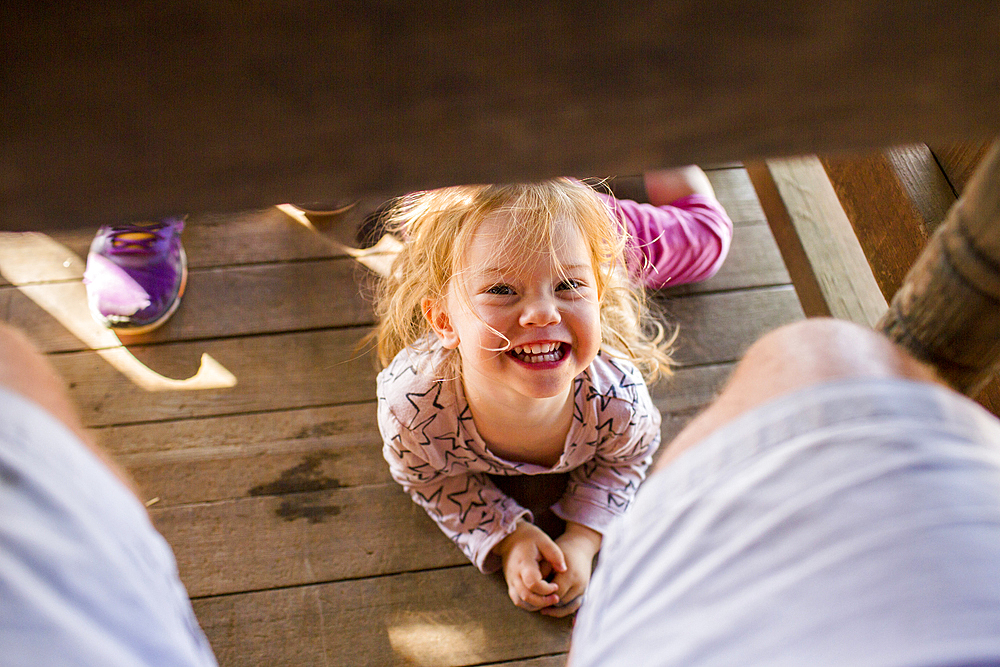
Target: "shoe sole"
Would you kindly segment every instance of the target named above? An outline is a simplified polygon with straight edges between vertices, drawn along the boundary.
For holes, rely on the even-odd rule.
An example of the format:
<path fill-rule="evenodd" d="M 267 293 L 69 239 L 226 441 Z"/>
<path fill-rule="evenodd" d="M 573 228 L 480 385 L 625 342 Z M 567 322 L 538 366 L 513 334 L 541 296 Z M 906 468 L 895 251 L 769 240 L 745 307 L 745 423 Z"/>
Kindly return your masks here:
<path fill-rule="evenodd" d="M 179 306 L 182 297 L 185 291 L 188 274 L 186 254 L 183 248 L 181 248 L 182 264 L 183 267 L 180 286 L 177 294 L 166 311 L 156 320 L 150 323 L 139 326 L 134 326 L 107 324 L 107 328 L 117 333 L 132 335 L 139 335 L 148 333 L 160 327 L 172 316 Z"/>

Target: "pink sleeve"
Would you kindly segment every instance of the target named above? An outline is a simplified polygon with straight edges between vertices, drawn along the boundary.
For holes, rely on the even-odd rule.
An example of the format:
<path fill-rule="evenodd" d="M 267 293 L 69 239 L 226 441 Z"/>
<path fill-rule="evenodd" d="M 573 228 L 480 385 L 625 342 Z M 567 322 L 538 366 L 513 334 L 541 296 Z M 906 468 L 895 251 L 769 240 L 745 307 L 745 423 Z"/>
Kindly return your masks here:
<path fill-rule="evenodd" d="M 677 200 L 668 205 L 656 206 L 600 195 L 625 225 L 630 237 L 627 264 L 631 275 L 648 288 L 654 289 L 706 280 L 716 273 L 727 256 L 733 233 L 732 222 L 720 204 L 713 198 L 696 194 Z"/>

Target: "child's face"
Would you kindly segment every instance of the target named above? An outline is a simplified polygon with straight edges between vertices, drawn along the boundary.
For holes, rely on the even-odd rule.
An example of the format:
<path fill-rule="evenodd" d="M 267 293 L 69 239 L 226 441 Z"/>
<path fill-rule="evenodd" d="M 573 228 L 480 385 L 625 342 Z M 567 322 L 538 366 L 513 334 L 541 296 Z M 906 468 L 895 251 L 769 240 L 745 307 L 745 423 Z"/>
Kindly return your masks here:
<path fill-rule="evenodd" d="M 510 214 L 498 213 L 486 218 L 472 239 L 464 258 L 464 270 L 451 281 L 444 309 L 436 309 L 436 321 L 431 321 L 447 349 L 458 349 L 462 360 L 463 378 L 468 394 L 499 397 L 506 392 L 530 398 L 545 398 L 569 393 L 573 379 L 593 361 L 601 344 L 600 313 L 595 277 L 588 245 L 575 225 L 564 222 L 553 232 L 556 257 L 544 253 L 527 256 L 516 240 L 504 240 Z"/>

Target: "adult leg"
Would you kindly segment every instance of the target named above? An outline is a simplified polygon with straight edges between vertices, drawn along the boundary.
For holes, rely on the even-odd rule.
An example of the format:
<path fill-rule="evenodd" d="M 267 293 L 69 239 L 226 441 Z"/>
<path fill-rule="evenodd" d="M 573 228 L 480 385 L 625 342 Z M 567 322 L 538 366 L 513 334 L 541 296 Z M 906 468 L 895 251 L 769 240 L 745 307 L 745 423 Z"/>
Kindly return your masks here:
<path fill-rule="evenodd" d="M 22 332 L 0 322 L 0 385 L 36 403 L 66 426 L 139 498 L 138 493 L 131 479 L 110 457 L 94 444 L 79 420 L 78 414 L 67 393 L 65 383 L 52 366 Z"/>
<path fill-rule="evenodd" d="M 0 323 L 0 601 L 0 645 L 4 646 L 3 665 L 65 664 L 107 667 L 178 665 L 209 667 L 216 664 L 177 574 L 177 566 L 169 546 L 155 530 L 128 477 L 90 441 L 79 420 L 59 375 L 22 333 Z"/>
<path fill-rule="evenodd" d="M 696 418 L 670 443 L 657 463 L 655 470 L 661 469 L 682 452 L 703 439 L 720 427 L 753 408 L 785 394 L 828 381 L 856 378 L 899 378 L 930 382 L 938 381 L 933 369 L 916 360 L 881 335 L 855 324 L 835 319 L 815 318 L 782 327 L 767 334 L 750 347 L 720 395 L 711 406 Z"/>
<path fill-rule="evenodd" d="M 573 667 L 667 665 L 726 667 L 735 664 L 802 665 L 945 665 L 1000 664 L 1000 582 L 1000 423 L 974 403 L 937 383 L 933 372 L 870 330 L 832 320 L 813 320 L 785 327 L 764 337 L 749 350 L 718 400 L 673 441 L 623 517 L 606 533 L 600 561 L 575 627 L 570 663 Z"/>

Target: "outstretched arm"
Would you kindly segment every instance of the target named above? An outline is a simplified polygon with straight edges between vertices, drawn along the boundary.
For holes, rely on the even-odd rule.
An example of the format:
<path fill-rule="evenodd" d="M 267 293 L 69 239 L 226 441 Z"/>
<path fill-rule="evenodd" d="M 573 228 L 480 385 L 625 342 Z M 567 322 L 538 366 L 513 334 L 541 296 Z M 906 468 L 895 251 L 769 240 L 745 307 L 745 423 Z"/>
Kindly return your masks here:
<path fill-rule="evenodd" d="M 683 167 L 652 171 L 643 173 L 643 179 L 649 203 L 655 206 L 666 205 L 689 195 L 698 194 L 715 198 L 714 190 L 706 174 L 700 167 L 693 165 Z"/>
<path fill-rule="evenodd" d="M 705 280 L 717 272 L 727 255 L 733 232 L 732 222 L 714 195 L 714 190 L 705 173 L 697 165 L 680 168 L 647 172 L 643 177 L 648 204 L 602 195 L 626 226 L 631 240 L 630 249 L 626 262 L 633 277 L 648 288 L 655 289 Z"/>

